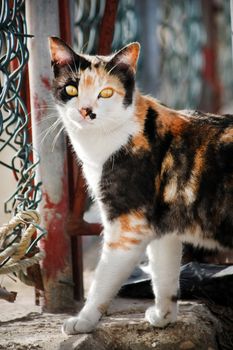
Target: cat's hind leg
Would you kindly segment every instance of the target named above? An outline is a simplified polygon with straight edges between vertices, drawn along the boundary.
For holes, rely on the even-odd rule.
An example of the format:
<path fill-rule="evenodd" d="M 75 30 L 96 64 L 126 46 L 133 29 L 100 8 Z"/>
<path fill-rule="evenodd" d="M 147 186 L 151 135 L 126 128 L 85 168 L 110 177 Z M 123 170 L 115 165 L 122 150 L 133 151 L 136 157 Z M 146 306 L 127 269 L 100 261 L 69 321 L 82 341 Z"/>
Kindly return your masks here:
<path fill-rule="evenodd" d="M 100 318 L 107 308 L 111 300 L 115 295 L 123 283 L 130 274 L 135 266 L 138 262 L 150 239 L 145 234 L 141 234 L 137 232 L 127 232 L 125 227 L 121 230 L 121 226 L 116 223 L 105 229 L 104 242 L 101 257 L 95 272 L 95 276 L 90 289 L 87 300 L 83 308 L 78 315 L 67 320 L 63 326 L 63 332 L 67 334 L 86 333 L 91 332 L 96 326 Z"/>
<path fill-rule="evenodd" d="M 148 308 L 145 314 L 146 320 L 155 327 L 164 327 L 168 324 L 176 321 L 177 317 L 177 298 L 179 287 L 179 282 L 180 266 L 182 251 L 182 244 L 177 236 L 172 234 L 167 234 L 164 236 L 154 240 L 148 245 L 147 251 L 149 259 L 149 264 L 151 272 L 153 290 L 155 295 L 155 306 Z"/>

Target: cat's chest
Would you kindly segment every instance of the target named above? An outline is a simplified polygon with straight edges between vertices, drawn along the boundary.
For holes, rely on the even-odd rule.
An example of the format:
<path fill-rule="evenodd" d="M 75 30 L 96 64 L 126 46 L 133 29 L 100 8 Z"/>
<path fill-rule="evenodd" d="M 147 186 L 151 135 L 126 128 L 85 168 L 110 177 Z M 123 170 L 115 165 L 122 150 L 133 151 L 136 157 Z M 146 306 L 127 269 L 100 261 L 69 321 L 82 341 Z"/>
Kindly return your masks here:
<path fill-rule="evenodd" d="M 100 196 L 100 185 L 102 173 L 102 166 L 94 166 L 86 164 L 83 164 L 83 170 L 87 183 L 89 187 L 90 192 L 97 198 Z"/>

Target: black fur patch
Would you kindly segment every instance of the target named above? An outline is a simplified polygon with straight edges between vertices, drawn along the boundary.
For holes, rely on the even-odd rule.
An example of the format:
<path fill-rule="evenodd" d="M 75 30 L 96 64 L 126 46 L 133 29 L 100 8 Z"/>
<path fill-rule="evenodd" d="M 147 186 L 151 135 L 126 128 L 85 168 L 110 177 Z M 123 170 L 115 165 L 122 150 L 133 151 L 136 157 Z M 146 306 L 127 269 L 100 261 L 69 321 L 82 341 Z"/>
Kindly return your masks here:
<path fill-rule="evenodd" d="M 108 73 L 109 71 L 111 75 L 116 75 L 123 85 L 126 92 L 125 95 L 123 102 L 125 108 L 132 104 L 133 99 L 133 95 L 135 87 L 135 78 L 134 73 L 130 66 L 126 64 L 122 63 L 121 63 L 114 65 L 115 61 L 111 61 L 106 65 L 106 69 Z"/>
<path fill-rule="evenodd" d="M 73 98 L 66 94 L 65 90 L 65 86 L 70 84 L 75 86 L 78 87 L 79 81 L 79 69 L 84 70 L 88 68 L 91 68 L 91 62 L 88 61 L 84 58 L 80 56 L 76 55 L 71 63 L 66 65 L 52 64 L 55 79 L 53 81 L 53 93 L 58 102 L 64 103 Z M 77 78 L 75 80 L 75 76 L 76 74 Z"/>
<path fill-rule="evenodd" d="M 88 68 L 91 68 L 91 62 L 90 62 L 84 58 L 80 56 L 79 55 L 78 65 L 78 69 L 85 70 Z"/>
<path fill-rule="evenodd" d="M 156 117 L 158 114 L 156 111 L 151 108 L 148 108 L 148 110 L 146 116 L 144 127 L 144 133 L 147 137 L 150 143 L 151 143 L 155 142 L 156 132 Z"/>
<path fill-rule="evenodd" d="M 177 295 L 172 295 L 171 297 L 171 301 L 175 303 L 178 301 L 178 292 Z"/>
<path fill-rule="evenodd" d="M 72 85 L 78 88 L 79 82 L 79 81 L 78 77 L 76 81 L 75 81 L 69 77 L 69 75 L 67 76 L 67 80 L 65 83 L 63 79 L 63 84 L 61 85 L 59 84 L 58 79 L 53 81 L 53 93 L 56 99 L 61 102 L 64 103 L 70 100 L 72 97 L 67 94 L 65 89 L 67 85 Z"/>
<path fill-rule="evenodd" d="M 108 214 L 110 220 L 116 219 L 119 215 L 127 213 L 132 210 L 140 208 L 144 206 L 151 206 L 153 201 L 154 185 L 154 172 L 153 163 L 149 152 L 140 157 L 136 155 L 129 154 L 125 149 L 122 149 L 114 154 L 114 161 L 111 157 L 104 165 L 102 173 L 101 186 L 102 201 L 106 206 Z"/>

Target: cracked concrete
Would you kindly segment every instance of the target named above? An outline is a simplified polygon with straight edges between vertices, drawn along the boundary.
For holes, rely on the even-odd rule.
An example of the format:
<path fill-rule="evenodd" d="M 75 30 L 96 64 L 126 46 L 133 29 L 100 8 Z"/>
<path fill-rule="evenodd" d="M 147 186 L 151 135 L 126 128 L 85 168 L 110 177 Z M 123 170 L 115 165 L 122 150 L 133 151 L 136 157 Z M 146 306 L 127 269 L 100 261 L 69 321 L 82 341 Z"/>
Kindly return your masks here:
<path fill-rule="evenodd" d="M 156 329 L 150 326 L 144 319 L 144 313 L 147 307 L 153 304 L 153 300 L 147 300 L 123 299 L 118 298 L 114 299 L 107 315 L 102 319 L 94 333 L 67 337 L 61 333 L 61 327 L 63 320 L 71 316 L 67 314 L 50 314 L 41 312 L 41 307 L 34 305 L 33 288 L 26 286 L 20 282 L 14 283 L 6 277 L 0 281 L 8 290 L 18 291 L 18 295 L 15 303 L 11 304 L 0 299 L 0 350 L 76 350 L 146 350 L 150 349 L 163 350 L 216 350 L 221 348 L 217 346 L 217 340 L 222 331 L 222 323 L 217 319 L 222 311 L 225 315 L 226 310 L 222 307 L 215 318 L 205 305 L 197 302 L 179 302 L 180 311 L 177 323 L 164 329 Z M 232 322 L 228 327 L 232 329 Z M 231 333 L 227 329 L 226 334 Z M 225 349 L 232 349 L 232 347 L 224 348 Z"/>
<path fill-rule="evenodd" d="M 63 320 L 69 316 L 66 314 L 50 314 L 38 312 L 31 312 L 12 319 L 8 318 L 0 322 L 0 350 L 4 349 L 11 350 L 35 350 L 39 349 L 50 350 L 89 350 L 93 349 L 98 350 L 147 350 L 151 349 L 164 350 L 182 349 L 211 350 L 217 349 L 216 338 L 216 334 L 221 327 L 220 323 L 203 304 L 192 302 L 181 302 L 179 318 L 177 323 L 164 329 L 156 329 L 149 325 L 144 319 L 144 312 L 147 307 L 152 304 L 152 300 L 132 300 L 116 298 L 112 304 L 107 316 L 103 317 L 95 332 L 91 334 L 66 337 L 60 331 Z"/>

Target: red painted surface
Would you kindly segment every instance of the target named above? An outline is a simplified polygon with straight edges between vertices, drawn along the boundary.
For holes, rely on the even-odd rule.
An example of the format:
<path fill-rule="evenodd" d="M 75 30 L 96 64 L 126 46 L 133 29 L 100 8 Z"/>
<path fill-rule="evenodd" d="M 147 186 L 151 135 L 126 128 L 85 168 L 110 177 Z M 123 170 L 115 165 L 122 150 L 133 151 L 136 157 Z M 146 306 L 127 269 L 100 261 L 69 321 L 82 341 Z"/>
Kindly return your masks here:
<path fill-rule="evenodd" d="M 111 52 L 111 48 L 114 32 L 115 23 L 117 14 L 118 2 L 118 0 L 108 0 L 105 5 L 105 9 L 103 17 L 101 22 L 100 29 L 99 37 L 98 50 L 98 54 L 105 55 L 109 54 Z"/>
<path fill-rule="evenodd" d="M 51 83 L 48 77 L 46 76 L 41 75 L 41 77 L 40 75 L 41 81 L 43 85 L 47 90 L 51 91 Z"/>
<path fill-rule="evenodd" d="M 214 81 L 213 80 L 215 76 L 215 52 L 214 48 L 210 47 L 206 47 L 203 49 L 204 59 L 204 68 L 203 75 L 205 80 L 212 84 Z"/>
<path fill-rule="evenodd" d="M 37 92 L 33 97 L 33 101 L 35 112 L 36 120 L 39 122 L 43 119 L 47 110 L 47 104 L 46 100 L 42 99 L 39 98 Z"/>
<path fill-rule="evenodd" d="M 72 43 L 71 23 L 70 16 L 70 9 L 69 5 L 66 1 L 62 0 L 59 0 L 59 12 L 60 30 L 60 35 L 62 39 L 66 42 L 71 45 Z"/>
<path fill-rule="evenodd" d="M 58 272 L 62 272 L 67 264 L 66 260 L 68 256 L 69 250 L 69 240 L 66 234 L 66 225 L 68 206 L 68 201 L 67 184 L 66 185 L 67 174 L 66 167 L 67 165 L 65 160 L 64 169 L 64 175 L 62 179 L 62 193 L 60 201 L 57 203 L 53 203 L 49 196 L 46 192 L 43 193 L 44 199 L 44 214 L 46 225 L 48 232 L 47 238 L 46 236 L 41 243 L 44 250 L 45 250 L 46 256 L 43 262 L 43 267 L 47 278 L 55 278 Z"/>
<path fill-rule="evenodd" d="M 220 83 L 217 71 L 217 65 L 216 48 L 213 46 L 205 46 L 203 50 L 204 59 L 203 78 L 207 83 L 211 89 L 212 95 L 212 108 L 213 108 L 212 112 L 218 112 L 221 104 L 221 94 L 222 90 L 221 83 Z"/>

